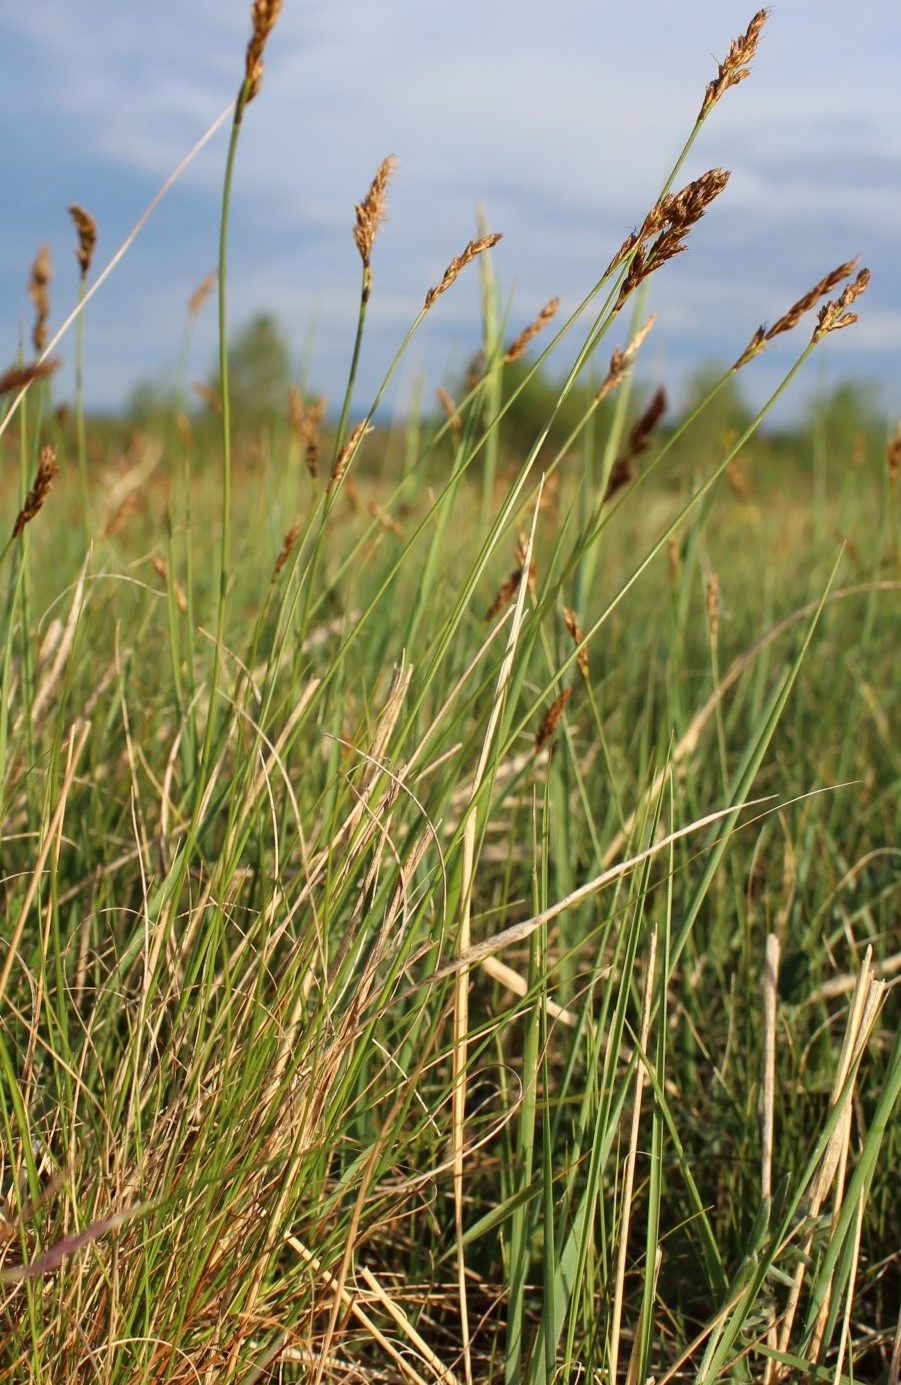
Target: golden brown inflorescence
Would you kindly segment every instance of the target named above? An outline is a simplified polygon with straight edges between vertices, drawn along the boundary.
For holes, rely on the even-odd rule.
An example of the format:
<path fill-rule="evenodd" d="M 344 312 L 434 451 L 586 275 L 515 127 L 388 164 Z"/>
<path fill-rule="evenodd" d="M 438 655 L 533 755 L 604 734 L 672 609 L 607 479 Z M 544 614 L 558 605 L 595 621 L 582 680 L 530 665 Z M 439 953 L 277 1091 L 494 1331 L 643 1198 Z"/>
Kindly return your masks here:
<path fill-rule="evenodd" d="M 25 500 L 24 504 L 17 517 L 12 532 L 12 537 L 16 538 L 21 534 L 25 527 L 39 512 L 44 504 L 58 471 L 55 448 L 47 444 L 42 450 L 34 483 Z"/>
<path fill-rule="evenodd" d="M 589 682 L 589 661 L 587 645 L 583 643 L 584 635 L 575 613 L 569 608 L 564 605 L 563 616 L 565 625 L 577 648 L 576 659 L 580 674 L 585 682 Z"/>
<path fill-rule="evenodd" d="M 275 25 L 282 7 L 282 0 L 253 0 L 251 11 L 252 31 L 246 54 L 245 82 L 248 86 L 247 102 L 253 100 L 258 93 L 262 82 L 264 68 L 263 53 L 270 34 Z"/>
<path fill-rule="evenodd" d="M 842 264 L 827 274 L 769 328 L 760 325 L 732 369 L 739 369 L 757 356 L 777 336 L 794 329 L 803 315 L 813 307 L 856 269 L 858 262 L 856 258 Z M 838 300 L 825 303 L 818 316 L 818 325 L 812 337 L 815 342 L 828 332 L 848 326 L 857 321 L 857 315 L 846 310 L 867 288 L 870 278 L 870 271 L 865 269 L 859 272 L 855 280 L 847 286 Z"/>
<path fill-rule="evenodd" d="M 45 349 L 47 338 L 47 324 L 50 312 L 49 287 L 52 277 L 52 271 L 49 245 L 45 244 L 40 249 L 32 265 L 28 292 L 35 309 L 35 320 L 32 336 L 32 340 L 35 351 L 39 353 Z"/>
<path fill-rule="evenodd" d="M 216 270 L 212 270 L 205 276 L 192 293 L 188 301 L 188 311 L 191 316 L 196 316 L 215 287 L 218 275 Z"/>
<path fill-rule="evenodd" d="M 555 297 L 548 302 L 533 321 L 519 335 L 507 350 L 504 356 L 504 363 L 511 363 L 521 358 L 532 341 L 554 317 L 559 310 L 560 302 L 559 297 Z"/>
<path fill-rule="evenodd" d="M 750 65 L 754 58 L 769 11 L 761 8 L 753 17 L 746 32 L 731 43 L 727 56 L 719 66 L 717 78 L 708 84 L 697 121 L 704 120 L 712 108 L 726 91 L 750 75 Z"/>
<path fill-rule="evenodd" d="M 90 269 L 97 240 L 97 227 L 96 220 L 78 204 L 72 204 L 68 209 L 76 230 L 78 238 L 78 246 L 75 253 L 79 263 L 82 278 L 86 278 Z"/>
<path fill-rule="evenodd" d="M 364 436 L 372 430 L 367 418 L 363 419 L 354 429 L 350 437 L 339 454 L 334 464 L 327 488 L 329 493 L 340 484 Z"/>
<path fill-rule="evenodd" d="M 605 271 L 605 278 L 628 259 L 629 263 L 615 306 L 618 310 L 634 290 L 653 272 L 685 249 L 687 236 L 709 206 L 724 189 L 730 176 L 728 169 L 716 168 L 709 170 L 675 194 L 665 193 L 651 209 L 639 230 L 627 237 Z"/>
<path fill-rule="evenodd" d="M 48 377 L 58 369 L 61 363 L 59 358 L 55 358 L 20 366 L 15 366 L 0 374 L 0 397 L 26 387 L 34 381 Z"/>
<path fill-rule="evenodd" d="M 294 385 L 289 389 L 288 421 L 300 448 L 302 457 L 310 476 L 313 480 L 317 479 L 321 440 L 321 428 L 326 408 L 326 400 L 323 395 L 313 402 L 305 402 L 298 387 Z"/>
<path fill-rule="evenodd" d="M 538 755 L 545 745 L 552 740 L 558 723 L 572 694 L 572 687 L 563 690 L 554 702 L 542 720 L 535 738 L 534 749 L 534 754 Z"/>
<path fill-rule="evenodd" d="M 397 167 L 397 159 L 393 156 L 389 156 L 382 161 L 365 198 L 355 207 L 356 221 L 353 233 L 354 239 L 366 272 L 370 269 L 372 247 L 379 228 L 387 219 L 386 205 L 388 185 Z M 369 276 L 367 272 L 367 291 L 369 286 Z"/>
<path fill-rule="evenodd" d="M 604 497 L 605 502 L 609 501 L 614 494 L 632 481 L 635 473 L 633 463 L 636 458 L 647 449 L 651 435 L 665 413 L 667 406 L 667 397 L 664 389 L 659 387 L 644 412 L 633 426 L 625 449 L 616 460 L 611 471 Z"/>
<path fill-rule="evenodd" d="M 430 309 L 437 298 L 452 286 L 462 269 L 480 254 L 494 247 L 502 237 L 502 233 L 492 233 L 478 239 L 470 241 L 462 253 L 454 258 L 448 266 L 439 285 L 429 289 L 425 297 L 424 304 L 425 311 Z"/>
<path fill-rule="evenodd" d="M 600 402 L 619 387 L 626 376 L 642 344 L 653 327 L 657 317 L 653 313 L 636 332 L 624 350 L 617 347 L 612 354 L 607 375 L 595 397 L 596 403 Z"/>

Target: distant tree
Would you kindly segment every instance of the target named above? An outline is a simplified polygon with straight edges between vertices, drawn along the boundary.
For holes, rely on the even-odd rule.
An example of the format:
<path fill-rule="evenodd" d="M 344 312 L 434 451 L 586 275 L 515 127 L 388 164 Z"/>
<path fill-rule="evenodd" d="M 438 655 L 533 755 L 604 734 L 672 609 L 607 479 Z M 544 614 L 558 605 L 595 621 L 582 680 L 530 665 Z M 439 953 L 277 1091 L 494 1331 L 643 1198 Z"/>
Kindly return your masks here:
<path fill-rule="evenodd" d="M 262 312 L 236 331 L 229 345 L 228 357 L 230 398 L 233 417 L 239 426 L 257 426 L 262 422 L 284 416 L 291 377 L 291 359 L 289 346 L 281 327 L 272 315 Z M 210 388 L 219 393 L 220 385 L 218 365 L 209 381 Z"/>
<path fill-rule="evenodd" d="M 157 379 L 139 381 L 132 389 L 129 395 L 126 410 L 128 417 L 137 423 L 158 425 L 166 418 L 172 416 L 176 406 L 175 392 L 170 381 L 162 377 Z"/>

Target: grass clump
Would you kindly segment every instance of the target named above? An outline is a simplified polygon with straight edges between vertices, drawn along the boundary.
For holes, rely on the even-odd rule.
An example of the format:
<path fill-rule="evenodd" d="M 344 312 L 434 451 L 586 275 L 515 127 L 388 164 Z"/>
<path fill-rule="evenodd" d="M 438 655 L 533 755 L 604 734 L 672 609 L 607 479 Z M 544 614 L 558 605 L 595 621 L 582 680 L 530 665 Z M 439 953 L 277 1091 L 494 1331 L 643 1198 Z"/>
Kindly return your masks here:
<path fill-rule="evenodd" d="M 291 396 L 291 464 L 270 449 L 245 469 L 230 435 L 225 272 L 230 172 L 278 7 L 257 2 L 226 175 L 219 281 L 222 409 L 218 483 L 185 420 L 170 433 L 185 462 L 152 495 L 152 442 L 74 523 L 51 480 L 39 365 L 28 376 L 38 409 L 18 405 L 20 522 L 7 546 L 0 731 L 2 881 L 7 922 L 0 958 L 0 1378 L 15 1381 L 440 1381 L 897 1379 L 899 1091 L 897 892 L 897 666 L 886 623 L 898 585 L 897 443 L 882 470 L 842 471 L 826 493 L 755 476 L 757 417 L 718 443 L 705 435 L 705 411 L 773 337 L 819 309 L 799 366 L 825 333 L 846 326 L 867 278 L 850 261 L 826 277 L 744 352 L 687 417 L 665 428 L 662 390 L 633 418 L 630 375 L 650 324 L 639 310 L 597 385 L 596 354 L 727 182 L 719 169 L 661 198 L 531 367 L 521 353 L 555 318 L 552 306 L 505 348 L 490 261 L 498 236 L 482 228 L 427 295 L 417 324 L 473 258 L 483 272 L 483 357 L 441 419 L 410 418 L 399 464 L 375 474 L 363 467 L 377 401 L 351 428 L 356 368 L 391 160 L 382 163 L 353 231 L 364 264 L 359 327 L 338 427 L 325 435 L 324 406 Z M 575 361 L 523 451 L 507 430 L 519 390 L 576 330 Z M 721 64 L 695 127 L 747 72 L 766 18 L 761 10 Z M 696 436 L 718 450 L 709 467 L 669 469 Z M 854 581 L 831 536 L 837 527 L 857 549 Z"/>

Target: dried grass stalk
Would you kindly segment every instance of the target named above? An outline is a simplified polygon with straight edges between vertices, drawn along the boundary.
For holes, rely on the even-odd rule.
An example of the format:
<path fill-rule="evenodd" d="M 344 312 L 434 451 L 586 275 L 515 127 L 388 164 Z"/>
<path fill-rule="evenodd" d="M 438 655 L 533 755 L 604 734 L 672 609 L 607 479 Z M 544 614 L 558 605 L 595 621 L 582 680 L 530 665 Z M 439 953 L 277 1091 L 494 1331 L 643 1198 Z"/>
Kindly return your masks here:
<path fill-rule="evenodd" d="M 453 437 L 459 442 L 462 430 L 462 423 L 456 402 L 444 386 L 438 386 L 436 390 L 436 396 L 447 417 Z"/>
<path fill-rule="evenodd" d="M 754 58 L 769 11 L 761 8 L 753 17 L 745 34 L 732 41 L 728 54 L 719 66 L 717 78 L 708 84 L 697 121 L 705 119 L 714 105 L 729 88 L 737 85 L 750 75 L 750 65 Z"/>
<path fill-rule="evenodd" d="M 546 304 L 537 316 L 519 335 L 507 350 L 503 359 L 505 363 L 511 363 L 521 358 L 532 341 L 554 317 L 559 310 L 560 298 L 556 296 Z"/>
<path fill-rule="evenodd" d="M 264 71 L 263 53 L 270 34 L 275 25 L 282 7 L 282 0 L 253 0 L 251 11 L 252 31 L 246 54 L 245 81 L 248 86 L 247 102 L 253 100 L 258 93 L 261 85 Z"/>
<path fill-rule="evenodd" d="M 49 286 L 52 279 L 52 265 L 49 245 L 44 244 L 40 249 L 31 267 L 28 294 L 35 308 L 35 321 L 32 334 L 32 340 L 35 351 L 39 354 L 43 351 L 47 340 L 47 324 L 50 313 Z"/>
<path fill-rule="evenodd" d="M 18 537 L 29 522 L 36 516 L 43 506 L 58 471 L 55 448 L 47 444 L 42 450 L 34 483 L 25 500 L 24 504 L 17 517 L 12 532 L 12 538 Z"/>
<path fill-rule="evenodd" d="M 87 277 L 93 257 L 97 239 L 97 227 L 96 220 L 78 204 L 72 204 L 68 209 L 76 230 L 79 244 L 75 253 L 79 263 L 82 279 Z"/>
<path fill-rule="evenodd" d="M 54 373 L 59 367 L 61 363 L 60 359 L 55 358 L 20 366 L 12 367 L 0 375 L 0 396 L 22 389 L 30 385 L 33 381 L 46 378 Z"/>
<path fill-rule="evenodd" d="M 470 241 L 462 253 L 454 258 L 448 266 L 439 285 L 429 289 L 424 299 L 424 310 L 430 309 L 438 297 L 450 288 L 462 270 L 480 254 L 494 247 L 502 237 L 502 233 L 491 233 L 479 239 Z"/>

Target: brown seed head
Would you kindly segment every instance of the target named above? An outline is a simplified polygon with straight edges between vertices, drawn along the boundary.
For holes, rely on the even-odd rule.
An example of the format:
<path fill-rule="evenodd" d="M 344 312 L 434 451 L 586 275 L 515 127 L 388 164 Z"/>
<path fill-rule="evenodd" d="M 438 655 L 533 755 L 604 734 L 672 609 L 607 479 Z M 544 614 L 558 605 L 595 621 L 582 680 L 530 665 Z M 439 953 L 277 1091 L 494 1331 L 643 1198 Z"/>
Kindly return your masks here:
<path fill-rule="evenodd" d="M 730 177 L 729 170 L 714 167 L 687 185 L 678 194 L 665 194 L 648 214 L 630 252 L 632 257 L 615 305 L 617 311 L 646 277 L 686 248 L 685 241 L 693 226 L 701 219 L 707 208 L 724 189 Z"/>
<path fill-rule="evenodd" d="M 249 85 L 247 101 L 253 100 L 260 90 L 263 74 L 263 53 L 270 34 L 277 20 L 282 7 L 282 0 L 254 0 L 251 9 L 252 32 L 246 55 L 245 80 Z"/>
<path fill-rule="evenodd" d="M 766 333 L 766 341 L 773 340 L 777 335 L 791 330 L 796 326 L 802 315 L 815 306 L 818 301 L 854 272 L 859 262 L 856 258 L 840 265 L 834 270 L 826 275 L 809 291 L 790 308 Z"/>
<path fill-rule="evenodd" d="M 519 335 L 505 353 L 504 362 L 509 363 L 516 361 L 524 354 L 531 342 L 553 318 L 559 310 L 560 302 L 559 297 L 555 297 L 547 303 L 538 315 Z"/>
<path fill-rule="evenodd" d="M 387 219 L 386 206 L 388 184 L 397 167 L 397 159 L 393 156 L 388 156 L 381 164 L 363 201 L 355 206 L 356 220 L 353 235 L 365 269 L 368 270 L 370 266 L 372 246 L 380 225 Z"/>
<path fill-rule="evenodd" d="M 295 545 L 301 526 L 301 520 L 298 516 L 284 537 L 279 555 L 276 561 L 271 581 L 274 582 L 288 561 Z"/>
<path fill-rule="evenodd" d="M 850 307 L 868 288 L 871 276 L 870 271 L 865 268 L 860 271 L 852 282 L 843 291 L 837 300 L 832 300 L 825 303 L 818 313 L 818 323 L 811 340 L 815 343 L 828 333 L 848 327 L 858 320 L 858 314 L 849 311 Z"/>
<path fill-rule="evenodd" d="M 58 471 L 55 449 L 47 444 L 42 450 L 34 483 L 28 494 L 15 522 L 12 533 L 13 538 L 18 537 L 26 526 L 37 514 L 43 506 Z"/>
<path fill-rule="evenodd" d="M 303 399 L 297 386 L 292 385 L 289 391 L 288 414 L 288 421 L 300 447 L 304 463 L 312 479 L 317 478 L 321 438 L 321 428 L 326 408 L 326 399 L 322 395 L 316 401 L 307 403 Z"/>
<path fill-rule="evenodd" d="M 656 322 L 656 314 L 651 314 L 644 324 L 640 327 L 624 350 L 616 348 L 611 357 L 608 373 L 596 396 L 596 402 L 599 403 L 619 386 L 625 378 L 642 344 Z"/>
<path fill-rule="evenodd" d="M 707 616 L 711 639 L 714 643 L 718 639 L 720 612 L 719 601 L 719 579 L 718 574 L 714 573 L 707 584 L 706 590 L 707 604 Z"/>
<path fill-rule="evenodd" d="M 556 699 L 544 717 L 535 738 L 534 749 L 534 754 L 537 755 L 553 736 L 557 725 L 572 694 L 572 687 L 564 690 Z"/>
<path fill-rule="evenodd" d="M 220 392 L 203 382 L 194 382 L 191 387 L 194 393 L 206 406 L 211 412 L 221 416 L 222 412 L 222 402 Z"/>
<path fill-rule="evenodd" d="M 888 442 L 886 456 L 889 478 L 891 482 L 896 482 L 901 471 L 901 424 L 900 422 L 893 438 Z"/>
<path fill-rule="evenodd" d="M 328 491 L 331 492 L 342 480 L 364 436 L 373 430 L 365 417 L 354 429 L 350 437 L 338 456 L 333 467 L 328 486 Z"/>
<path fill-rule="evenodd" d="M 171 589 L 173 597 L 181 613 L 185 614 L 189 608 L 184 590 L 180 583 L 171 579 L 168 567 L 164 560 L 157 555 L 153 555 L 151 559 L 154 568 L 163 581 L 167 588 Z"/>
<path fill-rule="evenodd" d="M 47 333 L 47 323 L 50 312 L 50 305 L 48 288 L 52 278 L 52 270 L 49 244 L 41 247 L 35 260 L 32 265 L 28 292 L 35 309 L 35 322 L 32 335 L 33 346 L 36 352 L 41 353 L 46 345 Z"/>
<path fill-rule="evenodd" d="M 95 219 L 77 204 L 72 204 L 68 209 L 76 230 L 79 243 L 75 253 L 80 266 L 82 278 L 86 278 L 88 274 L 92 260 L 97 239 L 97 225 Z"/>
<path fill-rule="evenodd" d="M 211 270 L 203 279 L 195 289 L 188 301 L 188 311 L 190 315 L 196 316 L 211 293 L 216 284 L 218 276 L 217 271 Z"/>
<path fill-rule="evenodd" d="M 667 398 L 664 388 L 660 387 L 655 393 L 644 412 L 633 426 L 624 452 L 619 456 L 612 467 L 604 497 L 604 503 L 608 502 L 616 492 L 624 487 L 634 479 L 635 471 L 633 465 L 634 459 L 647 449 L 651 435 L 665 412 L 667 407 Z"/>
<path fill-rule="evenodd" d="M 753 60 L 769 11 L 761 8 L 753 17 L 745 34 L 732 41 L 728 54 L 719 66 L 717 79 L 708 84 L 697 120 L 703 120 L 725 91 L 738 84 L 750 74 L 750 65 Z"/>
<path fill-rule="evenodd" d="M 453 437 L 458 441 L 462 432 L 462 423 L 456 402 L 444 386 L 438 386 L 436 390 L 436 396 L 447 417 Z"/>
<path fill-rule="evenodd" d="M 440 284 L 428 290 L 424 302 L 425 311 L 430 309 L 438 297 L 450 288 L 464 267 L 480 254 L 496 245 L 502 237 L 502 233 L 492 233 L 479 239 L 470 241 L 462 253 L 451 261 L 446 270 Z"/>
<path fill-rule="evenodd" d="M 570 608 L 564 606 L 563 611 L 564 622 L 576 646 L 581 646 L 578 650 L 576 657 L 578 667 L 581 675 L 587 683 L 589 679 L 589 663 L 587 645 L 582 644 L 583 638 L 583 633 L 575 614 Z"/>
<path fill-rule="evenodd" d="M 26 387 L 34 381 L 48 377 L 59 368 L 61 361 L 57 358 L 20 366 L 15 366 L 0 374 L 0 397 Z"/>

